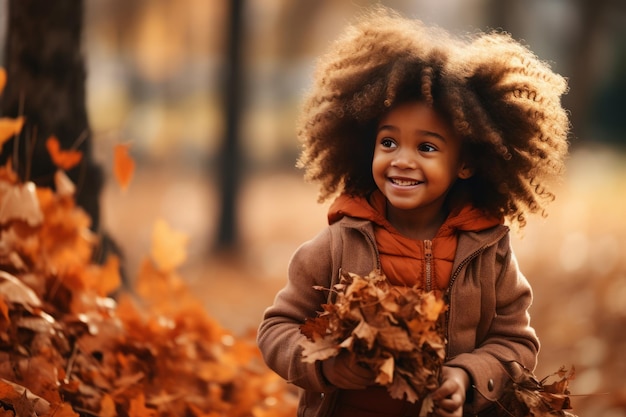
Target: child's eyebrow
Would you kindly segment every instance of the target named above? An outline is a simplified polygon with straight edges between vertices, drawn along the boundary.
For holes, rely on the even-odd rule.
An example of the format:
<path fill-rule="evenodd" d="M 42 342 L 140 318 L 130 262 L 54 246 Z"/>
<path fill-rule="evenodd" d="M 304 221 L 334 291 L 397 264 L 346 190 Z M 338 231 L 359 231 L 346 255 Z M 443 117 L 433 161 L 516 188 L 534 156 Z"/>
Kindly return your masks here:
<path fill-rule="evenodd" d="M 433 131 L 420 129 L 417 129 L 415 132 L 422 136 L 434 137 L 443 141 L 443 142 L 447 142 L 446 137 L 442 135 L 439 133 Z M 377 132 L 380 132 L 384 130 L 389 130 L 394 132 L 398 132 L 399 128 L 393 125 L 383 125 L 378 128 Z"/>
<path fill-rule="evenodd" d="M 377 131 L 379 132 L 383 130 L 387 130 L 398 131 L 399 129 L 393 125 L 381 125 L 383 126 L 379 126 Z"/>
<path fill-rule="evenodd" d="M 419 130 L 418 132 L 422 135 L 426 136 L 430 136 L 435 137 L 443 141 L 443 142 L 447 142 L 446 137 L 436 132 L 425 130 Z"/>

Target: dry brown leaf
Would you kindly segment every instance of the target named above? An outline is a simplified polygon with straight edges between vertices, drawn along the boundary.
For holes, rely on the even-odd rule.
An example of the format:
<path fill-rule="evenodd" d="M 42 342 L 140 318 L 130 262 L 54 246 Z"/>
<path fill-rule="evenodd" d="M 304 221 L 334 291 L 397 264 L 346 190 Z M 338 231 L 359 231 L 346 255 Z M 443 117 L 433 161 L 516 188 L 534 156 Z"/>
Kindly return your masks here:
<path fill-rule="evenodd" d="M 0 295 L 4 300 L 5 302 L 18 305 L 30 311 L 34 308 L 38 308 L 42 305 L 41 301 L 35 292 L 14 276 L 4 271 L 0 270 Z"/>
<path fill-rule="evenodd" d="M 17 416 L 33 416 L 48 414 L 50 404 L 44 399 L 34 394 L 25 387 L 2 378 L 0 378 L 0 400 L 4 403 L 12 404 L 14 410 Z"/>
<path fill-rule="evenodd" d="M 577 417 L 567 410 L 572 410 L 569 398 L 569 384 L 575 377 L 574 367 L 567 369 L 563 367 L 556 372 L 539 381 L 531 371 L 515 361 L 506 363 L 506 367 L 509 373 L 510 379 L 507 385 L 503 397 L 497 402 L 500 406 L 499 415 L 510 417 L 525 417 L 530 416 L 543 417 L 563 416 Z M 546 384 L 547 380 L 554 377 L 558 378 L 554 383 Z"/>
<path fill-rule="evenodd" d="M 302 340 L 301 344 L 303 348 L 302 355 L 303 361 L 311 363 L 320 360 L 324 360 L 339 354 L 341 347 L 335 337 L 331 335 L 323 337 L 315 333 L 311 339 Z"/>
<path fill-rule="evenodd" d="M 57 195 L 64 197 L 70 197 L 74 196 L 76 189 L 75 185 L 72 181 L 63 170 L 57 169 L 54 175 L 55 188 Z"/>
<path fill-rule="evenodd" d="M 24 184 L 15 184 L 4 181 L 0 181 L 0 224 L 6 224 L 17 219 L 25 222 L 32 227 L 39 226 L 43 220 L 43 216 L 37 196 L 36 187 L 31 181 Z"/>

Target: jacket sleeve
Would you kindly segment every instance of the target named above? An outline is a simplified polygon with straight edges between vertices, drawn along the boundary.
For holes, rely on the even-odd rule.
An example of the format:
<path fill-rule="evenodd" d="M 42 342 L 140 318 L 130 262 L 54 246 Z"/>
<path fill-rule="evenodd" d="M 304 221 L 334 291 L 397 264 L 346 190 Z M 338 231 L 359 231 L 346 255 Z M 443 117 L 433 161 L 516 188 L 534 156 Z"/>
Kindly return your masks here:
<path fill-rule="evenodd" d="M 528 369 L 534 370 L 540 345 L 535 330 L 531 327 L 529 311 L 532 301 L 532 290 L 530 284 L 520 271 L 508 237 L 500 242 L 497 249 L 496 262 L 501 264 L 500 272 L 494 280 L 486 280 L 489 284 L 481 290 L 481 325 L 485 326 L 476 333 L 476 346 L 474 350 L 454 356 L 446 365 L 460 367 L 466 370 L 471 377 L 473 390 L 468 397 L 470 409 L 475 412 L 484 408 L 490 403 L 499 399 L 502 395 L 510 377 L 506 367 L 507 362 L 516 361 Z M 481 281 L 486 281 L 481 276 Z"/>
<path fill-rule="evenodd" d="M 321 305 L 326 303 L 328 292 L 313 287 L 329 288 L 332 276 L 330 231 L 327 227 L 318 236 L 300 246 L 293 255 L 289 263 L 287 284 L 277 294 L 272 305 L 265 310 L 257 335 L 257 343 L 267 365 L 287 381 L 307 390 L 318 392 L 324 392 L 332 390 L 322 376 L 320 362 L 306 363 L 302 361 L 302 349 L 299 343 L 306 337 L 300 333 L 300 326 L 308 318 L 315 317 L 322 309 Z"/>

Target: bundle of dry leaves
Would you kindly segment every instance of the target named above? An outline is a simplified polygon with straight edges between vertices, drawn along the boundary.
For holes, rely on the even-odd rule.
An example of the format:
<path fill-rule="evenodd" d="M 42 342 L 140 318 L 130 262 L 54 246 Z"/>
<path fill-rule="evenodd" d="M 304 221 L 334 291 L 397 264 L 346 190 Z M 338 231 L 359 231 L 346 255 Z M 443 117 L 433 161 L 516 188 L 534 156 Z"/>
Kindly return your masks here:
<path fill-rule="evenodd" d="M 376 383 L 386 386 L 392 398 L 404 399 L 411 402 L 422 401 L 420 416 L 427 416 L 433 410 L 429 394 L 438 387 L 441 368 L 444 362 L 446 341 L 443 335 L 440 318 L 446 307 L 445 303 L 432 292 L 426 292 L 417 288 L 400 288 L 392 286 L 380 271 L 374 270 L 367 277 L 343 272 L 340 282 L 332 288 L 334 300 L 322 306 L 323 310 L 318 317 L 307 319 L 300 329 L 306 338 L 303 342 L 303 360 L 307 362 L 326 359 L 338 355 L 343 349 L 353 353 L 358 363 L 367 366 L 377 373 Z M 547 385 L 547 378 L 538 381 L 533 373 L 515 362 L 505 364 L 511 378 L 504 395 L 500 400 L 496 412 L 499 416 L 514 417 L 532 417 L 575 416 L 567 411 L 570 407 L 568 385 L 574 378 L 574 370 L 561 369 L 553 375 L 560 379 Z"/>
<path fill-rule="evenodd" d="M 324 311 L 316 318 L 309 319 L 301 327 L 302 333 L 308 337 L 303 342 L 303 361 L 323 360 L 336 355 L 343 349 L 353 352 L 359 362 L 371 368 L 377 375 L 376 382 L 387 387 L 392 397 L 414 402 L 422 400 L 439 385 L 439 376 L 445 355 L 445 340 L 437 325 L 440 315 L 445 309 L 445 303 L 431 292 L 423 292 L 416 288 L 400 288 L 392 286 L 383 274 L 374 269 L 368 276 L 362 277 L 356 274 L 344 273 L 339 284 L 335 285 L 336 297 L 335 302 L 323 305 Z"/>

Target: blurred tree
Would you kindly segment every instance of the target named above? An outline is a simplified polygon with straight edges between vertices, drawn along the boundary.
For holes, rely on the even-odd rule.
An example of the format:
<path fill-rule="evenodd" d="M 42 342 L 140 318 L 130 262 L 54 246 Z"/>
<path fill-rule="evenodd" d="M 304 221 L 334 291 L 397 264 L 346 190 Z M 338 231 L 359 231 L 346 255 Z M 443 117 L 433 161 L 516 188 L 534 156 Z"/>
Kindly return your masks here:
<path fill-rule="evenodd" d="M 484 8 L 488 26 L 495 29 L 503 29 L 510 33 L 516 33 L 520 31 L 520 14 L 518 9 L 523 1 L 515 0 L 488 0 Z"/>
<path fill-rule="evenodd" d="M 91 217 L 93 230 L 97 231 L 100 226 L 99 196 L 103 185 L 103 173 L 92 157 L 91 137 L 85 103 L 85 86 L 86 72 L 81 50 L 83 0 L 57 0 L 53 1 L 25 0 L 8 0 L 8 26 L 6 38 L 5 60 L 8 81 L 1 101 L 1 114 L 12 117 L 25 114 L 26 122 L 20 136 L 5 144 L 0 157 L 3 164 L 10 157 L 22 180 L 30 180 L 43 187 L 54 187 L 54 174 L 56 170 L 45 147 L 45 140 L 53 134 L 59 139 L 62 149 L 74 148 L 83 152 L 83 158 L 80 164 L 67 173 L 77 187 L 76 201 Z M 96 256 L 103 255 L 104 251 L 99 251 Z"/>
<path fill-rule="evenodd" d="M 590 104 L 594 86 L 595 76 L 593 69 L 595 63 L 594 52 L 596 45 L 596 36 L 601 30 L 603 23 L 603 16 L 610 11 L 613 0 L 579 0 L 572 2 L 574 6 L 578 8 L 578 14 L 581 20 L 577 28 L 576 37 L 572 43 L 573 47 L 568 57 L 568 63 L 571 73 L 569 80 L 571 91 L 564 99 L 564 103 L 570 110 L 573 123 L 573 133 L 575 138 L 581 138 L 586 126 L 589 122 L 589 115 L 592 110 Z"/>
<path fill-rule="evenodd" d="M 592 134 L 598 134 L 603 139 L 621 146 L 626 146 L 626 121 L 623 116 L 624 109 L 626 109 L 626 28 L 621 30 L 625 33 L 618 40 L 618 44 L 616 54 L 615 64 L 609 72 L 605 81 L 601 82 L 592 102 L 592 110 L 590 114 Z"/>
<path fill-rule="evenodd" d="M 622 145 L 626 144 L 626 138 L 622 136 L 626 131 L 622 116 L 624 99 L 624 80 L 626 67 L 623 63 L 624 35 L 624 28 L 626 24 L 626 0 L 578 0 L 574 2 L 578 8 L 581 19 L 577 36 L 572 43 L 577 49 L 571 51 L 570 60 L 572 93 L 565 100 L 571 111 L 575 137 L 590 140 L 602 139 L 615 142 Z M 601 138 L 586 137 L 590 131 L 600 132 Z M 614 64 L 606 66 L 607 55 L 613 57 Z M 600 50 L 608 46 L 608 54 Z M 598 69 L 603 69 L 607 74 L 600 74 Z M 608 79 L 603 81 L 597 82 L 601 78 Z"/>
<path fill-rule="evenodd" d="M 568 78 L 570 90 L 563 100 L 564 106 L 571 112 L 572 128 L 572 136 L 576 142 L 599 139 L 594 137 L 588 137 L 591 131 L 601 132 L 608 136 L 600 139 L 625 142 L 622 136 L 625 128 L 619 125 L 618 118 L 605 113 L 620 106 L 618 89 L 622 88 L 624 76 L 619 67 L 619 51 L 623 44 L 624 25 L 626 21 L 626 0 L 572 0 L 564 2 L 576 18 L 568 28 L 569 34 L 562 34 L 566 39 L 565 48 L 559 49 L 561 73 Z M 525 37 L 525 23 L 520 17 L 529 9 L 527 0 L 488 0 L 485 7 L 489 26 L 496 28 L 502 28 L 518 37 Z M 612 71 L 607 66 L 607 56 L 617 55 L 613 78 L 609 87 L 597 81 L 606 76 L 600 71 Z M 548 3 L 535 2 L 535 5 L 549 7 Z M 604 86 L 603 92 L 598 90 Z M 603 105 L 607 108 L 597 108 Z M 532 19 L 532 15 L 526 17 Z"/>
<path fill-rule="evenodd" d="M 231 0 L 230 4 L 227 47 L 226 69 L 225 73 L 226 81 L 223 93 L 225 109 L 225 136 L 219 156 L 219 181 L 221 206 L 218 227 L 217 246 L 219 250 L 227 250 L 236 249 L 238 245 L 237 214 L 237 197 L 239 192 L 242 167 L 242 162 L 240 146 L 240 120 L 242 101 L 242 60 L 243 14 L 244 0 Z"/>

